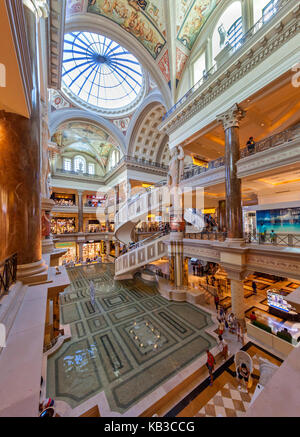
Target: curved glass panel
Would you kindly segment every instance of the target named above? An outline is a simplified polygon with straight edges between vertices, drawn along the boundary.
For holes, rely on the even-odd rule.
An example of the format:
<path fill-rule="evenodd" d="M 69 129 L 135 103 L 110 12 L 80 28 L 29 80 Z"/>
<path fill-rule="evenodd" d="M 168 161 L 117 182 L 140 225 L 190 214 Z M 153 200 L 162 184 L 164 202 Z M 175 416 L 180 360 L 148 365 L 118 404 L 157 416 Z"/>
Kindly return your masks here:
<path fill-rule="evenodd" d="M 70 90 L 73 95 L 85 103 L 94 107 L 106 110 L 113 110 L 122 109 L 134 103 L 140 95 L 144 87 L 143 74 L 141 66 L 137 60 L 132 54 L 115 42 L 104 36 L 98 34 L 86 32 L 73 32 L 65 35 L 63 61 L 63 85 Z"/>

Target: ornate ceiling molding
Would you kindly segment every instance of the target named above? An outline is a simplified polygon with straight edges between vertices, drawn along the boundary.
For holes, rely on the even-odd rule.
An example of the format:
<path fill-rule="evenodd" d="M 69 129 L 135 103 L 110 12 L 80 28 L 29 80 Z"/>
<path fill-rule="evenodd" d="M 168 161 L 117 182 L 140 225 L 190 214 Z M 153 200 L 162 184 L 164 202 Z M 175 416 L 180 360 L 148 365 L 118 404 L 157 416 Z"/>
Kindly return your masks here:
<path fill-rule="evenodd" d="M 66 0 L 49 0 L 50 12 L 48 19 L 48 87 L 60 90 L 61 86 L 62 64 L 63 54 L 63 50 L 65 27 L 66 4 Z"/>
<path fill-rule="evenodd" d="M 33 88 L 32 71 L 32 61 L 27 36 L 26 25 L 27 27 L 24 11 L 24 7 L 22 1 L 18 0 L 5 0 L 6 7 L 10 23 L 11 31 L 13 36 L 16 54 L 20 71 L 20 75 L 22 79 L 26 103 L 28 109 L 28 113 L 31 114 L 32 110 L 32 92 Z"/>
<path fill-rule="evenodd" d="M 251 38 L 232 56 L 211 76 L 183 103 L 160 125 L 160 129 L 170 135 L 185 123 L 215 100 L 237 82 L 241 80 L 248 74 L 285 44 L 299 33 L 299 25 L 298 12 L 294 12 L 296 1 L 292 0 L 284 5 L 280 12 L 276 15 L 275 22 L 268 23 L 263 27 Z M 274 65 L 274 71 L 281 60 L 277 59 L 277 64 Z M 280 27 L 275 24 L 281 23 Z"/>

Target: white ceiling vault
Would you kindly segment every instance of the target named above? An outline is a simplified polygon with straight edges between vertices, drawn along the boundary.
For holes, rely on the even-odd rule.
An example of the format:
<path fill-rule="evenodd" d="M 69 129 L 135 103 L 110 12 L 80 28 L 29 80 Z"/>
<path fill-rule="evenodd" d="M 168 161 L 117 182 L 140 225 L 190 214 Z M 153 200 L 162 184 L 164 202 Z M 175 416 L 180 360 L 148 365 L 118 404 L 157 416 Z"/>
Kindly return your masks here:
<path fill-rule="evenodd" d="M 185 69 L 190 54 L 206 21 L 220 2 L 220 0 L 67 0 L 66 10 L 65 33 L 78 32 L 94 32 L 99 33 L 100 28 L 102 35 L 111 39 L 121 45 L 136 57 L 144 69 L 146 83 L 146 92 L 143 101 L 131 113 L 115 116 L 97 115 L 89 110 L 79 106 L 77 102 L 71 99 L 69 95 L 58 90 L 52 91 L 50 97 L 51 107 L 50 124 L 52 130 L 58 122 L 69 121 L 78 117 L 85 120 L 89 119 L 93 120 L 112 134 L 117 139 L 123 153 L 154 162 L 168 163 L 170 158 L 168 143 L 168 137 L 157 129 L 166 111 L 176 102 L 178 91 L 178 85 Z"/>

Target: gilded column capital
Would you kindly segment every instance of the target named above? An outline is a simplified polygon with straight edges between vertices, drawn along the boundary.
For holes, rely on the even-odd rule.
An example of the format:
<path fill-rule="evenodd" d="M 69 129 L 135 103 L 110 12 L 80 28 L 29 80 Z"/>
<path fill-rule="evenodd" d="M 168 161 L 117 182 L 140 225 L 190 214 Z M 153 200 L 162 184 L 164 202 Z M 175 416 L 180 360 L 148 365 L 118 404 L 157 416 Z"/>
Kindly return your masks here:
<path fill-rule="evenodd" d="M 232 127 L 239 127 L 239 123 L 241 119 L 245 117 L 246 111 L 242 110 L 237 104 L 234 104 L 233 106 L 223 113 L 217 116 L 217 121 L 223 124 L 224 130 L 225 130 Z"/>

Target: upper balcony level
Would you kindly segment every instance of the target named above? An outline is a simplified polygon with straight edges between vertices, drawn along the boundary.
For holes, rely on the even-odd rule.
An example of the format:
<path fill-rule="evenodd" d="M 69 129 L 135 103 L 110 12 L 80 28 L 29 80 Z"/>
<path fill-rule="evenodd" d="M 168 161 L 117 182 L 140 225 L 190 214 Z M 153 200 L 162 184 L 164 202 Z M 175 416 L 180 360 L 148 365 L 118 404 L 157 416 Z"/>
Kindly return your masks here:
<path fill-rule="evenodd" d="M 240 160 L 237 163 L 238 177 L 242 178 L 293 164 L 300 163 L 300 122 L 289 129 L 283 131 L 255 143 L 254 149 L 250 151 L 247 147 L 241 150 Z M 198 187 L 196 186 L 206 187 L 225 182 L 225 158 L 221 157 L 217 159 L 208 162 L 207 166 L 202 167 L 194 165 L 185 169 L 182 185 L 188 185 L 192 187 Z"/>
<path fill-rule="evenodd" d="M 217 62 L 204 75 L 168 112 L 160 126 L 160 130 L 170 135 L 170 147 L 183 143 L 189 136 L 194 134 L 212 122 L 216 120 L 218 114 L 231 107 L 234 103 L 241 102 L 273 81 L 288 71 L 299 61 L 298 49 L 300 41 L 299 28 L 299 2 L 295 0 L 278 0 L 274 2 L 273 15 L 269 16 L 267 20 L 263 17 L 247 32 L 234 41 L 233 45 L 228 44 L 218 56 Z"/>
<path fill-rule="evenodd" d="M 160 176 L 166 176 L 168 169 L 168 167 L 162 164 L 156 162 L 148 161 L 144 159 L 138 159 L 132 156 L 124 155 L 121 159 L 116 166 L 111 169 L 105 176 L 94 175 L 77 171 L 71 170 L 67 170 L 60 168 L 56 168 L 52 173 L 52 178 L 57 179 L 68 179 L 72 181 L 86 181 L 100 185 L 106 185 L 121 173 L 125 170 L 136 170 L 150 174 L 154 174 Z"/>

